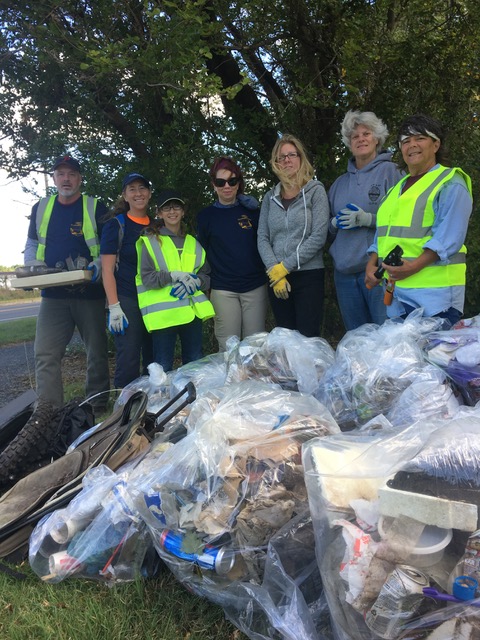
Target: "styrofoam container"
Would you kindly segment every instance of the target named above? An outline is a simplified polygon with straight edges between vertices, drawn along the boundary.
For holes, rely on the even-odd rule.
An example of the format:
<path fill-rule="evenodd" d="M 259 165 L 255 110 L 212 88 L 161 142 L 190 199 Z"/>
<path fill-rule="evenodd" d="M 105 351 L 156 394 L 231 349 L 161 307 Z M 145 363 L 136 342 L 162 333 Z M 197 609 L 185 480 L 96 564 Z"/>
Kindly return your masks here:
<path fill-rule="evenodd" d="M 404 563 L 418 568 L 427 567 L 437 563 L 443 558 L 444 550 L 450 542 L 453 534 L 451 529 L 445 529 L 430 525 L 426 525 L 414 549 L 412 554 L 405 559 Z M 378 531 L 381 537 L 385 538 L 389 525 L 392 521 L 392 518 L 385 518 L 381 516 L 378 523 Z"/>

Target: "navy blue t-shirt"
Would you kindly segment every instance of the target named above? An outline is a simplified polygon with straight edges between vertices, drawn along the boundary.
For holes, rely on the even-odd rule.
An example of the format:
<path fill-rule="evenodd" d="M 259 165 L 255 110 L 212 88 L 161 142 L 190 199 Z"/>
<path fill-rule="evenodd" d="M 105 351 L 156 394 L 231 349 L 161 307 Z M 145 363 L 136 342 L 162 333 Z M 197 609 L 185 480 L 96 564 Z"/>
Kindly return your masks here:
<path fill-rule="evenodd" d="M 137 262 L 136 241 L 141 233 L 147 225 L 140 224 L 130 219 L 127 214 L 124 214 L 124 234 L 119 257 L 118 268 L 115 272 L 115 276 L 117 287 L 117 293 L 127 297 L 137 299 L 137 292 L 135 282 L 135 278 L 137 271 Z M 103 255 L 117 255 L 119 244 L 119 234 L 120 226 L 117 219 L 113 218 L 106 222 L 103 228 L 101 239 L 100 253 Z"/>
<path fill-rule="evenodd" d="M 240 204 L 230 207 L 217 207 L 212 205 L 200 211 L 197 217 L 197 236 L 200 243 L 205 250 L 207 259 L 211 269 L 211 288 L 239 293 L 244 293 L 255 289 L 265 284 L 266 280 L 265 268 L 258 252 L 257 245 L 257 234 L 259 215 L 259 209 L 250 210 Z"/>
<path fill-rule="evenodd" d="M 45 250 L 45 263 L 50 267 L 55 267 L 58 263 L 62 263 L 66 266 L 66 261 L 69 256 L 75 261 L 79 257 L 85 257 L 90 263 L 93 259 L 85 241 L 82 228 L 83 220 L 83 198 L 81 197 L 71 204 L 62 204 L 56 198 L 48 225 Z M 80 285 L 61 287 L 50 287 L 42 290 L 41 296 L 58 299 L 65 298 L 76 298 L 97 299 L 102 298 L 105 294 L 101 283 L 90 283 Z M 38 240 L 36 225 L 36 215 L 39 203 L 37 202 L 32 209 L 28 233 L 29 239 Z M 97 201 L 95 216 L 97 224 L 97 233 L 99 238 L 102 230 L 101 221 L 108 210 L 101 201 Z"/>

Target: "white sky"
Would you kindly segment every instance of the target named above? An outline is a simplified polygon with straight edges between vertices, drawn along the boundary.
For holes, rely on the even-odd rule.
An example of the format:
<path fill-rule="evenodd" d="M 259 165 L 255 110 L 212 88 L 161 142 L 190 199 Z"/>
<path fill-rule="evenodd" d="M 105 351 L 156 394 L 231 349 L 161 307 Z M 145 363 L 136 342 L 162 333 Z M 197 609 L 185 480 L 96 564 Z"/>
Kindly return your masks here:
<path fill-rule="evenodd" d="M 33 186 L 31 181 L 27 179 L 20 181 L 8 179 L 6 172 L 0 170 L 0 265 L 8 267 L 24 263 L 22 253 L 25 245 L 28 228 L 28 222 L 27 218 L 33 205 L 38 199 L 31 194 L 25 193 L 22 189 L 22 184 L 29 189 Z"/>

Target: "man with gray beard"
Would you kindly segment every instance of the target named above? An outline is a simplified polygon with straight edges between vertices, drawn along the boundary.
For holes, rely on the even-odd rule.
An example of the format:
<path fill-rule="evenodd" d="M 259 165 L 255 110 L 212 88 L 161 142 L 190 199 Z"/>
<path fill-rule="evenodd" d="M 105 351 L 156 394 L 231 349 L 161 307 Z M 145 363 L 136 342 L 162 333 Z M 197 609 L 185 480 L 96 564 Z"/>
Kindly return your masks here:
<path fill-rule="evenodd" d="M 98 200 L 81 194 L 82 172 L 79 162 L 68 154 L 57 158 L 52 168 L 54 185 L 59 193 L 42 199 L 33 206 L 24 255 L 25 266 L 42 265 L 47 267 L 76 268 L 87 268 L 93 271 L 92 281 L 86 284 L 50 287 L 42 290 L 42 298 L 37 323 L 34 349 L 37 393 L 40 399 L 60 408 L 64 404 L 61 364 L 68 344 L 77 328 L 85 346 L 87 358 L 86 387 L 86 396 L 89 397 L 109 389 L 109 377 L 107 343 L 105 320 L 105 295 L 100 280 L 99 238 L 101 231 L 101 221 L 107 211 L 105 205 Z M 105 394 L 91 404 L 106 404 Z"/>

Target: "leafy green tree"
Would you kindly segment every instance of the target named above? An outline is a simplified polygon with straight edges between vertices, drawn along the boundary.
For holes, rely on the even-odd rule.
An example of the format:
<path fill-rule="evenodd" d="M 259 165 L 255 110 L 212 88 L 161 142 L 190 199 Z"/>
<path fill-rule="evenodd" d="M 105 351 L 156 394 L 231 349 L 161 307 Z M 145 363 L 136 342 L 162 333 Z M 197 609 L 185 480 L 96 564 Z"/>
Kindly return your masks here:
<path fill-rule="evenodd" d="M 279 132 L 293 132 L 306 143 L 319 177 L 328 185 L 345 169 L 348 154 L 339 137 L 340 122 L 349 108 L 375 111 L 390 126 L 392 144 L 396 129 L 404 117 L 421 110 L 439 118 L 449 128 L 452 160 L 471 174 L 478 194 L 479 170 L 480 3 L 473 0 L 301 0 L 105 0 L 0 0 L 0 137 L 14 142 L 11 150 L 0 159 L 0 166 L 16 177 L 48 170 L 54 157 L 66 151 L 74 152 L 85 162 L 87 191 L 109 200 L 118 195 L 122 173 L 135 168 L 149 176 L 156 187 L 175 186 L 184 191 L 193 212 L 212 198 L 206 171 L 216 154 L 231 154 L 241 162 L 250 178 L 249 190 L 260 196 L 273 181 L 268 162 L 271 148 Z M 479 272 L 476 226 L 470 236 L 472 272 Z M 478 299 L 476 284 L 469 297 Z"/>

